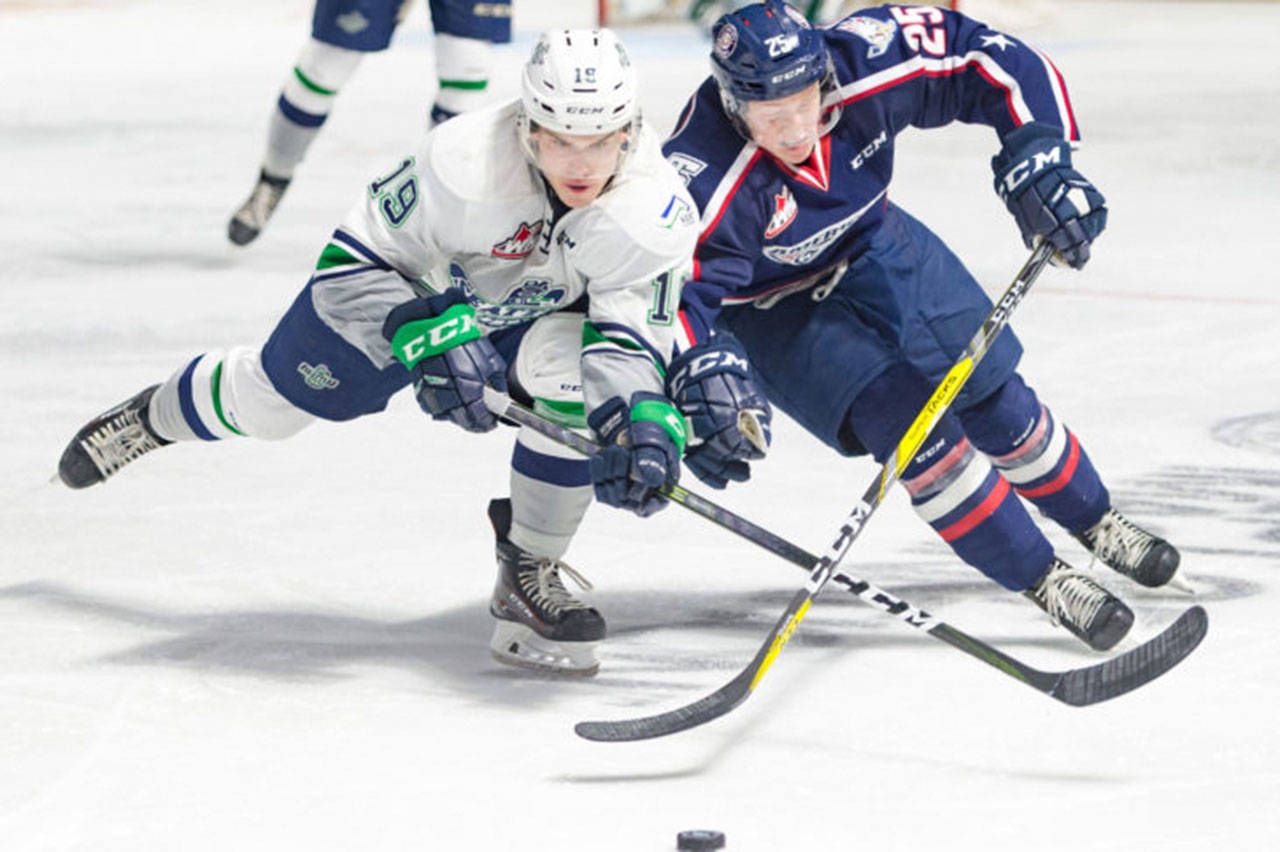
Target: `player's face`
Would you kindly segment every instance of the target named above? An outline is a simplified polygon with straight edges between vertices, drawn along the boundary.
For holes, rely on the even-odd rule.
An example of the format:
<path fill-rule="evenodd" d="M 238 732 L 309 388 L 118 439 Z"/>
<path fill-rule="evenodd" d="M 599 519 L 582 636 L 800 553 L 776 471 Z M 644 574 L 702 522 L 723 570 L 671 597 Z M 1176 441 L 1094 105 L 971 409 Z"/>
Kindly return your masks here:
<path fill-rule="evenodd" d="M 750 101 L 745 103 L 742 117 L 755 143 L 783 161 L 798 165 L 809 159 L 820 132 L 821 100 L 820 84 L 814 83 L 809 88 L 784 98 L 766 101 Z"/>
<path fill-rule="evenodd" d="M 536 128 L 529 136 L 538 167 L 561 201 L 572 209 L 593 203 L 617 168 L 622 149 L 627 137 L 626 131 L 621 130 L 595 135 L 568 135 L 556 133 L 544 128 Z"/>

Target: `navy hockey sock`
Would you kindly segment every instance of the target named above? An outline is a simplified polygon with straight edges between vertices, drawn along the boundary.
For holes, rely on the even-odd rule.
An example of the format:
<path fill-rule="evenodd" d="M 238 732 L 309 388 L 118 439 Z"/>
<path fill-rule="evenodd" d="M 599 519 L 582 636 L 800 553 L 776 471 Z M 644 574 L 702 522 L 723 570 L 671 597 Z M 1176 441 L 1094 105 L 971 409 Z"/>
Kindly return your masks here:
<path fill-rule="evenodd" d="M 1109 494 L 1077 437 L 1058 421 L 1016 374 L 994 394 L 963 412 L 960 417 L 966 432 L 977 447 L 987 454 L 1018 494 L 1035 504 L 1045 515 L 1073 534 L 1078 534 L 1095 524 L 1110 505 Z"/>
<path fill-rule="evenodd" d="M 911 495 L 913 507 L 961 559 L 1006 588 L 1017 591 L 1028 588 L 1045 572 L 1053 556 L 1052 547 L 1035 525 L 1023 504 L 1013 495 L 1009 484 L 981 453 L 976 452 L 953 415 L 946 414 L 902 473 L 902 484 Z M 929 391 L 923 378 L 912 369 L 898 365 L 881 374 L 858 396 L 847 417 L 856 437 L 871 450 L 881 463 L 928 398 Z"/>

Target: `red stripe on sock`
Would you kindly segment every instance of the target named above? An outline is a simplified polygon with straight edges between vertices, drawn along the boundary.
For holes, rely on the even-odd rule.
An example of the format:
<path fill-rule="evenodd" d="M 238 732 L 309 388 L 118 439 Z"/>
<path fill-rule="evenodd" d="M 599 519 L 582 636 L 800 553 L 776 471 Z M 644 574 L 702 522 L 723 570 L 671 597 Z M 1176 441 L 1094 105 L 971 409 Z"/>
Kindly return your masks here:
<path fill-rule="evenodd" d="M 964 535 L 993 514 L 1009 493 L 1010 485 L 1004 477 L 999 477 L 996 487 L 992 491 L 983 501 L 963 518 L 938 532 L 944 540 L 950 542 Z"/>
<path fill-rule="evenodd" d="M 1017 488 L 1017 493 L 1026 498 L 1042 497 L 1056 492 L 1065 487 L 1072 477 L 1079 461 L 1079 446 L 1075 435 L 1067 431 L 1070 441 L 1068 458 L 1063 468 L 1057 476 L 1049 482 L 1037 487 L 1029 489 Z"/>

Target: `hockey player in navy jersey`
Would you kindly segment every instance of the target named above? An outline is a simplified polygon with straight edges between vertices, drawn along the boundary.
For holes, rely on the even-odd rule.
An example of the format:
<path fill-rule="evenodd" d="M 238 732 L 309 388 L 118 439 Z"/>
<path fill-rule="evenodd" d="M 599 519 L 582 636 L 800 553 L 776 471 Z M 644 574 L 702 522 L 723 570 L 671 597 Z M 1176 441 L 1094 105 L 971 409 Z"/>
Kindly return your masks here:
<path fill-rule="evenodd" d="M 177 442 L 288 438 L 318 419 L 343 421 L 382 411 L 392 395 L 413 384 L 420 405 L 434 418 L 481 433 L 497 426 L 481 395 L 486 382 L 509 386 L 511 394 L 573 428 L 590 428 L 605 450 L 588 460 L 529 429 L 521 429 L 512 454 L 509 496 L 489 503 L 499 572 L 489 607 L 495 621 L 490 650 L 502 662 L 572 674 L 592 674 L 598 667 L 594 649 L 607 630 L 601 614 L 568 591 L 563 577 L 590 584 L 561 560 L 592 498 L 647 516 L 666 504 L 657 489 L 677 481 L 686 425 L 664 393 L 664 374 L 671 360 L 679 285 L 687 276 L 697 230 L 692 199 L 661 153 L 659 137 L 640 120 L 635 70 L 620 42 L 608 30 L 556 30 L 543 35 L 524 68 L 521 98 L 466 113 L 435 128 L 411 154 L 366 186 L 321 253 L 307 283 L 263 345 L 209 350 L 180 365 L 168 380 L 144 390 L 83 426 L 63 451 L 58 474 L 73 489 L 98 485 L 147 453 Z M 420 444 L 405 449 L 430 475 L 434 432 L 425 429 Z M 449 534 L 423 520 L 423 541 Z"/>
<path fill-rule="evenodd" d="M 663 151 L 685 178 L 703 217 L 693 280 L 685 286 L 680 319 L 685 355 L 745 352 L 768 399 L 839 453 L 885 459 L 992 307 L 981 288 L 939 237 L 888 198 L 896 134 L 908 127 L 932 128 L 956 121 L 985 124 L 995 130 L 994 183 L 1027 243 L 1048 239 L 1061 263 L 1082 268 L 1107 219 L 1103 196 L 1071 164 L 1078 129 L 1062 76 L 1045 54 L 962 15 L 932 7 L 890 6 L 867 9 L 824 29 L 815 29 L 794 9 L 772 0 L 722 16 L 713 27 L 712 74 L 691 99 Z M 966 561 L 1009 590 L 1024 592 L 1052 617 L 1095 649 L 1108 649 L 1126 634 L 1134 619 L 1130 608 L 1094 580 L 1057 557 L 1019 496 L 1078 538 L 1103 562 L 1147 587 L 1164 585 L 1178 567 L 1177 550 L 1119 515 L 1080 440 L 1051 413 L 1016 371 L 1021 344 L 1006 328 L 901 479 L 917 512 Z M 685 463 L 714 486 L 745 477 L 742 447 L 719 439 L 694 447 Z M 729 400 L 690 418 L 696 435 L 732 432 L 733 403 Z"/>
<path fill-rule="evenodd" d="M 336 96 L 368 53 L 386 50 L 394 31 L 413 4 L 413 0 L 315 0 L 311 36 L 285 79 L 270 120 L 266 151 L 256 183 L 249 197 L 228 222 L 228 237 L 235 245 L 247 245 L 261 233 L 290 183 L 297 168 L 328 117 Z M 433 30 L 438 89 L 429 117 L 433 125 L 484 103 L 491 63 L 491 44 L 511 41 L 511 0 L 477 3 L 466 0 L 428 0 Z"/>

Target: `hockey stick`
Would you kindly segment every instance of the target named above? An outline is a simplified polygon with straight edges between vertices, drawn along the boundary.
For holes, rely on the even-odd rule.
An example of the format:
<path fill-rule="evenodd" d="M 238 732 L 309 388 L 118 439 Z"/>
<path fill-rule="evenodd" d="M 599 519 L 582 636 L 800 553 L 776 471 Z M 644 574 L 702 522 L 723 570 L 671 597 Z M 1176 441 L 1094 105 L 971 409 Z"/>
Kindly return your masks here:
<path fill-rule="evenodd" d="M 727 713 L 747 699 L 807 611 L 813 597 L 832 578 L 865 601 L 1065 703 L 1080 707 L 1124 694 L 1158 677 L 1194 650 L 1207 629 L 1207 616 L 1201 607 L 1192 607 L 1164 632 L 1125 654 L 1093 666 L 1059 672 L 1039 671 L 934 618 L 899 599 L 835 567 L 906 463 L 933 427 L 1046 262 L 1050 252 L 1043 247 L 1036 250 L 933 396 L 841 529 L 828 554 L 820 559 L 787 541 L 678 486 L 663 491 L 670 499 L 812 572 L 809 581 L 797 594 L 756 656 L 733 680 L 705 698 L 675 710 L 642 719 L 579 723 L 574 730 L 585 738 L 603 741 L 626 741 L 665 735 L 699 725 Z M 598 452 L 598 445 L 513 403 L 505 394 L 489 389 L 485 401 L 494 412 L 525 425 L 586 454 Z"/>
<path fill-rule="evenodd" d="M 1201 606 L 1190 607 L 1162 632 L 1138 646 L 1111 659 L 1085 667 L 1058 671 L 1041 671 L 973 637 L 842 568 L 837 568 L 830 579 L 867 603 L 989 665 L 999 671 L 1069 705 L 1082 706 L 1098 703 L 1134 690 L 1171 669 L 1195 649 L 1207 631 L 1207 615 Z M 662 492 L 673 502 L 808 571 L 819 562 L 819 558 L 778 535 L 676 484 Z M 598 452 L 601 446 L 582 435 L 516 403 L 503 392 L 488 388 L 485 393 L 485 404 L 497 415 L 531 428 L 557 442 L 588 456 Z M 593 725 L 612 723 L 583 723 Z"/>

